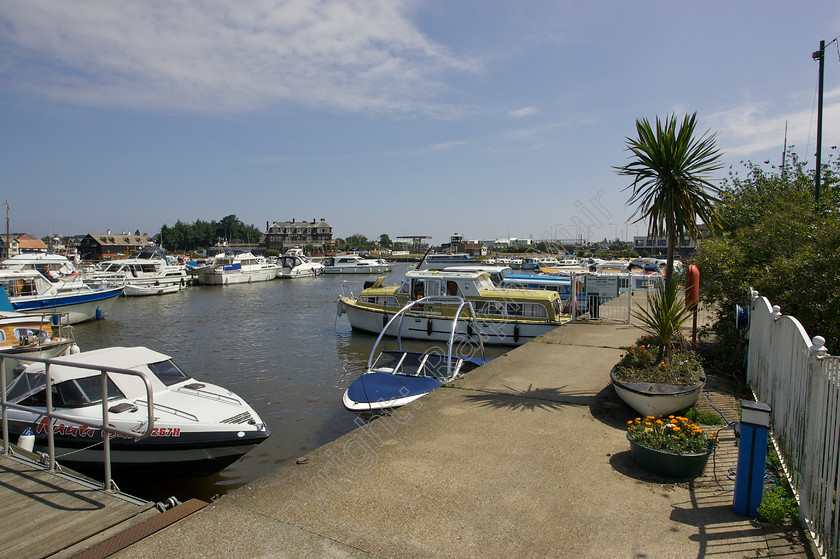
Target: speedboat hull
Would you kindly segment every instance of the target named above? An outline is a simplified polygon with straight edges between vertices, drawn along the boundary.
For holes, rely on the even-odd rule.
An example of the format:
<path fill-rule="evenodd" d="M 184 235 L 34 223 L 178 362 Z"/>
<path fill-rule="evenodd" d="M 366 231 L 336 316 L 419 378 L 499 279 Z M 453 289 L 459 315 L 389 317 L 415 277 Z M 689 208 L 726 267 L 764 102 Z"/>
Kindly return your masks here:
<path fill-rule="evenodd" d="M 240 458 L 270 435 L 267 429 L 259 431 L 189 431 L 181 427 L 161 425 L 155 427 L 150 437 L 146 439 L 130 439 L 120 436 L 113 436 L 110 443 L 111 464 L 113 471 L 190 476 L 206 476 L 222 470 Z M 55 427 L 55 446 L 56 460 L 62 465 L 84 472 L 101 472 L 103 465 L 102 436 L 100 431 L 69 422 L 58 420 Z M 48 452 L 46 418 L 40 417 L 35 422 L 35 451 Z M 10 421 L 9 428 L 13 442 L 31 424 L 18 421 Z M 117 427 L 122 427 L 118 422 L 111 422 Z"/>
<path fill-rule="evenodd" d="M 101 319 L 112 309 L 118 298 L 123 292 L 123 286 L 80 292 L 61 291 L 55 296 L 50 297 L 24 296 L 12 298 L 11 303 L 16 311 L 31 314 L 52 314 L 61 315 L 62 323 L 72 324 Z"/>
<path fill-rule="evenodd" d="M 442 386 L 442 382 L 438 379 L 427 377 L 417 377 L 380 372 L 368 372 L 356 379 L 345 392 L 343 396 L 343 404 L 346 409 L 358 414 L 370 413 L 375 414 L 403 406 L 427 394 L 433 390 Z"/>

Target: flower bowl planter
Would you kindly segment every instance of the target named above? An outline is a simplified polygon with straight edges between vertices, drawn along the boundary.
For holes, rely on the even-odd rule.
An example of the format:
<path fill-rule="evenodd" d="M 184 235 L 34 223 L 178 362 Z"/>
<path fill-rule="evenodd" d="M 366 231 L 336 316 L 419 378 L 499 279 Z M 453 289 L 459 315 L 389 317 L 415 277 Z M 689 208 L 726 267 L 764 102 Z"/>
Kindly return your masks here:
<path fill-rule="evenodd" d="M 628 434 L 627 438 L 630 443 L 632 460 L 641 468 L 647 472 L 666 477 L 678 479 L 693 479 L 703 474 L 709 458 L 714 449 L 710 449 L 704 453 L 692 454 L 678 454 L 649 448 L 634 442 Z"/>
<path fill-rule="evenodd" d="M 610 374 L 611 381 L 616 392 L 621 399 L 638 413 L 645 417 L 650 416 L 657 417 L 674 413 L 692 406 L 698 399 L 705 384 L 705 375 L 701 375 L 699 382 L 691 386 L 683 386 L 644 382 L 626 382 L 618 380 L 615 375 L 617 369 L 613 368 Z"/>

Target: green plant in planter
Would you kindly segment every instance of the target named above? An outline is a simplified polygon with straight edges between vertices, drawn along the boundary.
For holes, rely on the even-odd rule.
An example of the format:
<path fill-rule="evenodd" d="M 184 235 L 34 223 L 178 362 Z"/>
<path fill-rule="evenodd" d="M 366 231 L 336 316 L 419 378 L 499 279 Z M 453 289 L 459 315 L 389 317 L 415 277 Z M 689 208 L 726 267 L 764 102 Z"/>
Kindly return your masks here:
<path fill-rule="evenodd" d="M 675 281 L 670 281 L 648 297 L 648 309 L 634 310 L 634 316 L 642 322 L 648 335 L 639 339 L 636 346 L 629 348 L 616 366 L 615 376 L 618 380 L 626 382 L 646 382 L 689 386 L 697 383 L 703 375 L 702 360 L 694 352 L 690 350 L 682 332 L 682 326 L 691 316 L 691 312 L 686 306 Z"/>
<path fill-rule="evenodd" d="M 660 451 L 678 454 L 699 454 L 707 452 L 715 447 L 716 433 L 707 434 L 694 423 L 685 417 L 671 415 L 667 417 L 655 418 L 651 417 L 639 418 L 627 422 L 628 439 L 642 446 Z"/>

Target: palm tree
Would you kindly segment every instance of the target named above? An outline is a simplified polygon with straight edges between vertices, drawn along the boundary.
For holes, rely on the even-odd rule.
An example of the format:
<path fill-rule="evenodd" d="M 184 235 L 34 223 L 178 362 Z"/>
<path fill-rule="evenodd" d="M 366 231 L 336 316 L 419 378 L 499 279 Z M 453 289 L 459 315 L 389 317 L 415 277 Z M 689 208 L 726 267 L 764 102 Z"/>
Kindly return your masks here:
<path fill-rule="evenodd" d="M 698 220 L 711 228 L 719 223 L 715 206 L 721 191 L 707 180 L 705 176 L 723 166 L 718 162 L 721 155 L 715 144 L 715 134 L 707 134 L 695 139 L 696 113 L 686 115 L 678 129 L 675 115 L 668 116 L 663 124 L 657 116 L 655 131 L 646 119 L 636 119 L 637 138 L 626 138 L 627 148 L 631 153 L 630 163 L 616 168 L 618 174 L 634 177 L 631 195 L 627 204 L 638 204 L 633 216 L 639 215 L 635 222 L 648 220 L 648 237 L 655 238 L 667 235 L 667 260 L 665 283 L 669 283 L 673 274 L 674 255 L 678 240 L 688 239 L 696 241 L 702 234 Z"/>

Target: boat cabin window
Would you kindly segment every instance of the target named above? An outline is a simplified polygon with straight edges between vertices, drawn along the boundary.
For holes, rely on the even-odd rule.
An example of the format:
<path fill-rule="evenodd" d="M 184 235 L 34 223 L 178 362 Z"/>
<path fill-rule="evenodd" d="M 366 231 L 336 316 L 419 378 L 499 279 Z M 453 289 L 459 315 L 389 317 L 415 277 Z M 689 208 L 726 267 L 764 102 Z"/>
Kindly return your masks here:
<path fill-rule="evenodd" d="M 148 364 L 148 367 L 167 387 L 177 383 L 190 379 L 190 376 L 185 373 L 171 360 Z"/>
<path fill-rule="evenodd" d="M 22 328 L 15 328 L 14 333 L 15 337 L 22 345 L 50 342 L 50 336 L 48 332 L 42 329 L 21 327 Z M 2 336 L 5 340 L 5 335 Z"/>

